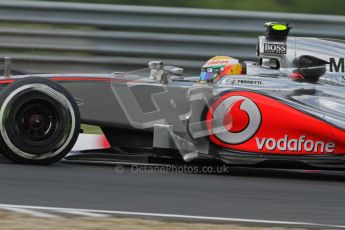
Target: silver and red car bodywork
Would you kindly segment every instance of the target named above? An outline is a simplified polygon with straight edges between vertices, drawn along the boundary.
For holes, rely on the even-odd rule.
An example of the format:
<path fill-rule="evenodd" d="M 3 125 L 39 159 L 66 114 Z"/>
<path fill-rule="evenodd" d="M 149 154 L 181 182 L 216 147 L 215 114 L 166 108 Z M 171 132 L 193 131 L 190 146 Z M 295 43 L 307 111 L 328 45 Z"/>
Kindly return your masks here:
<path fill-rule="evenodd" d="M 227 163 L 240 164 L 254 164 L 266 161 L 299 161 L 318 167 L 345 167 L 345 83 L 344 68 L 345 46 L 342 42 L 323 39 L 288 37 L 284 40 L 276 41 L 261 35 L 258 40 L 257 52 L 259 63 L 245 62 L 245 74 L 225 76 L 215 83 L 200 84 L 195 77 L 179 77 L 166 75 L 164 80 L 152 77 L 152 69 L 148 72 L 142 71 L 101 75 L 78 74 L 62 75 L 38 75 L 58 82 L 70 92 L 78 103 L 83 123 L 100 126 L 112 148 L 130 147 L 141 148 L 151 151 L 154 156 L 178 156 L 187 161 L 202 158 L 220 159 Z M 26 75 L 0 79 L 0 83 L 6 85 Z"/>

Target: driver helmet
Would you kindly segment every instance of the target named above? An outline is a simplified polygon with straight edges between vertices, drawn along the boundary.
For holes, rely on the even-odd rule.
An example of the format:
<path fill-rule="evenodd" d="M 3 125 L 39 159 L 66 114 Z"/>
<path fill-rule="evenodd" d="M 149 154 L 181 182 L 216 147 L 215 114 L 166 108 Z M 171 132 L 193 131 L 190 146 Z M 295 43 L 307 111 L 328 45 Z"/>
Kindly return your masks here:
<path fill-rule="evenodd" d="M 209 60 L 202 66 L 199 81 L 201 83 L 205 83 L 218 81 L 221 77 L 228 75 L 235 74 L 242 74 L 242 67 L 238 59 L 233 58 L 229 56 L 215 56 Z"/>

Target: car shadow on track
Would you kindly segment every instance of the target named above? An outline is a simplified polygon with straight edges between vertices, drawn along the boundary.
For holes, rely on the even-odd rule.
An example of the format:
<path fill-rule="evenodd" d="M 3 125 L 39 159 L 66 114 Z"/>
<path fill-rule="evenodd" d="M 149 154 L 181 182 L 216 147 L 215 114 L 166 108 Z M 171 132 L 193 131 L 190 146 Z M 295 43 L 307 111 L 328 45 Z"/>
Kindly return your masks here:
<path fill-rule="evenodd" d="M 234 167 L 231 172 L 231 176 L 255 177 L 285 179 L 311 180 L 316 181 L 322 181 L 345 182 L 345 172 L 343 171 L 314 170 L 290 169 L 282 169 L 260 168 L 252 168 L 238 167 Z"/>
<path fill-rule="evenodd" d="M 122 165 L 126 172 L 130 173 L 134 166 L 140 166 L 142 170 L 150 173 L 159 174 L 162 170 L 166 174 L 178 174 L 201 175 L 223 176 L 246 177 L 270 178 L 283 179 L 294 179 L 303 180 L 345 182 L 345 171 L 322 170 L 306 169 L 289 169 L 276 167 L 274 168 L 247 167 L 235 165 L 225 165 L 218 162 L 207 163 L 203 162 L 199 162 L 196 164 L 183 164 L 174 162 L 173 164 L 169 164 L 165 163 L 161 164 L 130 163 L 130 164 L 122 162 L 107 162 L 106 164 L 102 162 L 74 162 L 66 161 L 49 166 L 43 166 L 44 167 L 60 167 L 64 165 L 68 167 L 73 167 L 73 165 L 80 165 L 77 167 L 84 167 L 81 165 L 96 167 L 112 167 Z M 15 166 L 12 162 L 0 155 L 0 164 L 11 164 Z M 22 167 L 22 165 L 18 165 L 18 167 Z M 41 168 L 42 166 L 36 166 Z"/>

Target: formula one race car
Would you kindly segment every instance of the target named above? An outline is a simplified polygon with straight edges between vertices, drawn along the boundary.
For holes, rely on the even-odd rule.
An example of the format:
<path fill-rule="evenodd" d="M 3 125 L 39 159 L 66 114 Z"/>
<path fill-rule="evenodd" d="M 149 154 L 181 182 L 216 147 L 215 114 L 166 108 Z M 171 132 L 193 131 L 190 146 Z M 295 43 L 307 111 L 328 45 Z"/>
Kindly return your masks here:
<path fill-rule="evenodd" d="M 243 75 L 226 75 L 215 83 L 201 84 L 198 77 L 182 77 L 183 70 L 177 67 L 165 66 L 160 62 L 150 62 L 147 70 L 99 75 L 82 74 L 46 75 L 11 75 L 9 64 L 5 65 L 5 74 L 0 80 L 1 87 L 0 102 L 0 150 L 6 156 L 17 163 L 42 164 L 51 164 L 65 157 L 76 142 L 80 129 L 80 122 L 100 126 L 110 146 L 107 155 L 116 154 L 116 151 L 148 151 L 153 157 L 177 158 L 188 162 L 197 159 L 217 159 L 230 164 L 256 164 L 269 161 L 280 162 L 300 162 L 316 167 L 343 168 L 345 164 L 345 74 L 344 68 L 345 46 L 344 42 L 335 40 L 287 36 L 291 27 L 283 24 L 269 23 L 265 35 L 258 38 L 257 49 L 258 62 L 245 62 L 243 66 Z"/>

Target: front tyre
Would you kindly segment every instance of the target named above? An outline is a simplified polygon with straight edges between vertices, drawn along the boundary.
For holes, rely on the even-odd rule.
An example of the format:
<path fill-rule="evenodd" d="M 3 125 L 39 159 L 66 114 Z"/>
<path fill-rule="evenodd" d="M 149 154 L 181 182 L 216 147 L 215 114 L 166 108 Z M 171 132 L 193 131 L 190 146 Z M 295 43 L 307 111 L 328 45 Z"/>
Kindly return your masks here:
<path fill-rule="evenodd" d="M 57 162 L 67 154 L 72 148 L 77 140 L 80 129 L 80 116 L 78 107 L 74 99 L 62 86 L 57 83 L 43 78 L 32 77 L 19 80 L 7 86 L 1 91 L 0 100 L 0 151 L 8 158 L 17 163 L 30 164 L 47 165 Z"/>

